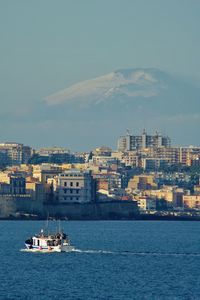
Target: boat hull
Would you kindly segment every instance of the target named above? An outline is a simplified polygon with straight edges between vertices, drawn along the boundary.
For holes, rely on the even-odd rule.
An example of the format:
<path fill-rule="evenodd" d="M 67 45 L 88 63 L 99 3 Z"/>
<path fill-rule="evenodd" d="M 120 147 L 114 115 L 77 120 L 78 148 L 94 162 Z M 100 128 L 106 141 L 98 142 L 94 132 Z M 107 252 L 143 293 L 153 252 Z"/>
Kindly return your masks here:
<path fill-rule="evenodd" d="M 70 252 L 74 250 L 74 247 L 70 245 L 62 245 L 49 247 L 45 247 L 31 246 L 30 248 L 30 245 L 26 244 L 25 243 L 26 247 L 26 252 L 39 252 L 43 253 L 58 252 Z"/>

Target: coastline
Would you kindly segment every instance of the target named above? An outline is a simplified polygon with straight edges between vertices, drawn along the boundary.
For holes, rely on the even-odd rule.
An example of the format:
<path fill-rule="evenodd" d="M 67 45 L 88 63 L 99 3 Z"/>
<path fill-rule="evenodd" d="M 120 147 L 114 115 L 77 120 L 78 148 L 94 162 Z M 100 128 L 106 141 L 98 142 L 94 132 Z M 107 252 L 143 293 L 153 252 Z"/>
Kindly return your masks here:
<path fill-rule="evenodd" d="M 62 221 L 200 221 L 200 216 L 188 216 L 184 215 L 180 216 L 166 216 L 147 214 L 141 214 L 136 217 L 126 218 L 98 218 L 68 218 L 60 216 L 61 217 L 54 218 L 50 218 L 50 220 L 56 220 L 58 219 Z M 13 216 L 0 217 L 0 221 L 45 221 L 46 219 L 45 217 L 41 217 L 36 215 L 21 214 L 16 216 L 12 215 Z"/>

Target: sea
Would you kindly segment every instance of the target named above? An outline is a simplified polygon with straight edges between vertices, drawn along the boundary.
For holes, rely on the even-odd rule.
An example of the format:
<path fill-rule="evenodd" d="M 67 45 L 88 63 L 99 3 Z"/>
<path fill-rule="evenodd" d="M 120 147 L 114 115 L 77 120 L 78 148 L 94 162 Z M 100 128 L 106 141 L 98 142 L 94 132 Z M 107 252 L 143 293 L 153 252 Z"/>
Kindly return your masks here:
<path fill-rule="evenodd" d="M 71 244 L 75 247 L 74 251 L 67 253 L 31 253 L 21 251 L 24 247 L 24 240 L 39 232 L 45 225 L 44 221 L 0 221 L 0 299 L 45 299 L 59 299 L 78 300 L 107 299 L 111 300 L 146 299 L 150 300 L 159 299 L 200 299 L 200 222 L 180 221 L 61 221 L 61 226 L 71 239 Z M 56 221 L 52 221 L 50 226 L 57 226 Z"/>

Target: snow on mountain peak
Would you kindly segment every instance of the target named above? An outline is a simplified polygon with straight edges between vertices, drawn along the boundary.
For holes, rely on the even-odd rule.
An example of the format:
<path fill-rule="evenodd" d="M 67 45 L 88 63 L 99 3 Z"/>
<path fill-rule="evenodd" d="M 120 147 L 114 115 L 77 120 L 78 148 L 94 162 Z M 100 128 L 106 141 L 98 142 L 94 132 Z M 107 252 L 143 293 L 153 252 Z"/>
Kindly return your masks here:
<path fill-rule="evenodd" d="M 118 96 L 129 98 L 132 100 L 137 97 L 150 97 L 158 95 L 161 89 L 166 88 L 166 82 L 162 78 L 165 73 L 156 69 L 141 69 L 124 69 L 118 70 L 102 76 L 89 80 L 83 81 L 73 85 L 63 90 L 59 91 L 44 98 L 44 101 L 49 105 L 55 105 L 65 103 L 74 102 L 78 102 L 84 104 L 99 103 L 107 101 L 111 98 Z"/>

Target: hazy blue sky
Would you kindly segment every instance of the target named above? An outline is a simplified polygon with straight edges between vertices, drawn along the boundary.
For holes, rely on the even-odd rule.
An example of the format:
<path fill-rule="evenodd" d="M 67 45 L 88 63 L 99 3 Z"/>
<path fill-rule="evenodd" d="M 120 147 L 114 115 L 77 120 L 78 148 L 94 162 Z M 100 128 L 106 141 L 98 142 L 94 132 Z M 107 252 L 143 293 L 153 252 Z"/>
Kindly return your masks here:
<path fill-rule="evenodd" d="M 31 109 L 41 102 L 44 97 L 60 89 L 67 87 L 74 83 L 108 73 L 119 68 L 144 67 L 156 67 L 194 79 L 198 82 L 200 78 L 200 36 L 199 32 L 200 24 L 200 0 L 86 0 L 0 0 L 0 118 L 1 122 L 0 131 L 0 141 L 13 140 L 31 144 L 36 146 L 50 143 L 49 139 L 39 138 L 39 132 L 33 131 L 35 114 L 31 115 Z M 25 114 L 29 114 L 31 122 L 22 121 Z M 67 142 L 62 144 L 71 147 Z M 55 142 L 59 143 L 59 139 Z"/>

